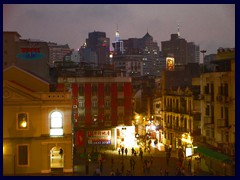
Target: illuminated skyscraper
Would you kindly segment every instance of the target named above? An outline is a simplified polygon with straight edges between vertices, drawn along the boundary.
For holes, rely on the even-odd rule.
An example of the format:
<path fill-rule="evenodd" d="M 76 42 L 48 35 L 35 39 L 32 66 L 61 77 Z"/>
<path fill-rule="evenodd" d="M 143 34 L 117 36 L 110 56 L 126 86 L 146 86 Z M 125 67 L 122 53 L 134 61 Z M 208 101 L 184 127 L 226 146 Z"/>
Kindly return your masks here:
<path fill-rule="evenodd" d="M 117 30 L 115 34 L 115 40 L 112 44 L 114 48 L 114 54 L 123 54 L 124 53 L 124 49 L 123 42 L 124 41 L 120 40 L 120 34 L 118 30 L 118 26 L 117 29 Z"/>

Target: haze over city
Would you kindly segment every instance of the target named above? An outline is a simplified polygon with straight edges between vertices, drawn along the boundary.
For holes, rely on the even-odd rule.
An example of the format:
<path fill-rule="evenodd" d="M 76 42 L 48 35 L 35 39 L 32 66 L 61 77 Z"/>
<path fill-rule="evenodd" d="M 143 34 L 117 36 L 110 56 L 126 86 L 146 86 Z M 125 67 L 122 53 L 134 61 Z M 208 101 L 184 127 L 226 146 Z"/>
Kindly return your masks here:
<path fill-rule="evenodd" d="M 106 32 L 106 35 L 113 43 L 117 27 L 119 31 L 121 39 L 135 38 L 142 38 L 148 32 L 158 44 L 161 50 L 161 41 L 166 41 L 170 39 L 170 35 L 178 32 L 178 23 L 179 27 L 180 36 L 190 42 L 194 42 L 202 49 L 207 50 L 207 54 L 215 53 L 219 47 L 228 48 L 235 48 L 235 4 L 40 4 L 3 4 L 3 31 L 16 31 L 24 38 L 29 39 L 35 39 L 55 42 L 59 44 L 68 44 L 73 49 L 77 50 L 85 42 L 89 32 L 97 31 Z"/>

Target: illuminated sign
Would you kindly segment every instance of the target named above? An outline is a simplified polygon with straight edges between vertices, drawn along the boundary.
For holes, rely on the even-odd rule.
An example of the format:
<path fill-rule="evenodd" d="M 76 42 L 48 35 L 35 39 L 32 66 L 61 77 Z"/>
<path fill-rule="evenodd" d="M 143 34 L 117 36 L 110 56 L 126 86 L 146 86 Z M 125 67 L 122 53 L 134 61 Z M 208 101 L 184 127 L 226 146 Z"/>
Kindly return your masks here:
<path fill-rule="evenodd" d="M 37 60 L 42 59 L 46 56 L 44 54 L 40 52 L 40 48 L 21 48 L 21 52 L 16 55 L 17 58 L 24 60 Z"/>
<path fill-rule="evenodd" d="M 88 140 L 88 144 L 111 144 L 111 130 L 97 130 L 95 131 L 89 131 L 87 132 Z"/>
<path fill-rule="evenodd" d="M 187 147 L 186 150 L 186 157 L 190 156 L 194 153 L 192 153 L 192 148 Z"/>
<path fill-rule="evenodd" d="M 175 70 L 174 69 L 174 58 L 170 57 L 167 57 L 166 60 L 166 70 L 171 71 Z"/>

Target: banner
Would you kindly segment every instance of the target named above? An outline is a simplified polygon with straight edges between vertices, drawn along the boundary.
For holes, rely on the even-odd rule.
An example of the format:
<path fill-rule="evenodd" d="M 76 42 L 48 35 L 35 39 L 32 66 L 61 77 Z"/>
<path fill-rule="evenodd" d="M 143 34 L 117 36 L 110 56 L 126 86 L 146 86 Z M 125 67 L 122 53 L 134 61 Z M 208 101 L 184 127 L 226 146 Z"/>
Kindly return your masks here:
<path fill-rule="evenodd" d="M 76 142 L 75 140 L 76 146 L 83 146 L 84 144 L 84 130 L 80 130 L 76 132 Z"/>

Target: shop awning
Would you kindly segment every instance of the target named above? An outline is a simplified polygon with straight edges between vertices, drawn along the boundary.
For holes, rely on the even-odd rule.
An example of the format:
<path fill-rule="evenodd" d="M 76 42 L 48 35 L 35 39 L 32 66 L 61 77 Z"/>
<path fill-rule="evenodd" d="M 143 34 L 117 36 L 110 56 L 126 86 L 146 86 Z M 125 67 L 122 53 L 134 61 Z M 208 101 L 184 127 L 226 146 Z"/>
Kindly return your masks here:
<path fill-rule="evenodd" d="M 156 130 L 162 129 L 161 130 L 164 128 L 160 125 L 157 125 L 155 129 Z"/>
<path fill-rule="evenodd" d="M 198 148 L 194 149 L 194 151 L 199 153 L 205 156 L 216 159 L 216 160 L 225 161 L 225 162 L 227 161 L 231 161 L 230 157 L 226 155 L 219 152 L 215 151 L 211 149 L 206 148 L 202 146 L 198 146 Z"/>

